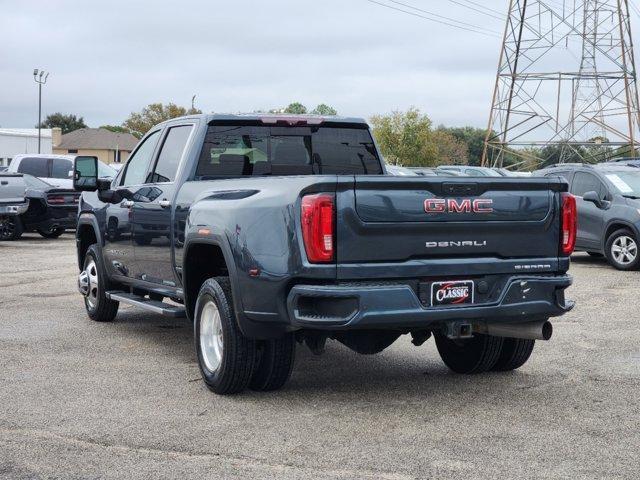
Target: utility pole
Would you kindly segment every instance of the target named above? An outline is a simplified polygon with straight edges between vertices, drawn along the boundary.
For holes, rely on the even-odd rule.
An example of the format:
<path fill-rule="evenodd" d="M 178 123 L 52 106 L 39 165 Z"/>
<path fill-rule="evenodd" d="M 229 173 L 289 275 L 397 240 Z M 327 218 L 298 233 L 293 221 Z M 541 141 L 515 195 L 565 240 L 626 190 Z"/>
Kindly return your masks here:
<path fill-rule="evenodd" d="M 42 93 L 42 85 L 46 84 L 49 73 L 38 69 L 34 69 L 33 76 L 34 76 L 34 80 L 38 85 L 38 153 L 41 153 L 41 115 Z"/>
<path fill-rule="evenodd" d="M 630 22 L 628 0 L 510 0 L 482 160 L 482 164 L 488 166 L 502 166 L 505 162 L 511 164 L 528 163 L 530 167 L 567 161 L 593 162 L 621 156 L 634 156 L 640 128 L 638 90 Z"/>

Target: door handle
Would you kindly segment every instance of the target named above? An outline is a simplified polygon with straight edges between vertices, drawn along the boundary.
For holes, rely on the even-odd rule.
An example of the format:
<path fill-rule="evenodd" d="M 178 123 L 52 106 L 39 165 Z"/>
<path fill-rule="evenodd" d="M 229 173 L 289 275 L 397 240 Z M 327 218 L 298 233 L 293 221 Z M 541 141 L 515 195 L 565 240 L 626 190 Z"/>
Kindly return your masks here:
<path fill-rule="evenodd" d="M 126 199 L 122 201 L 120 205 L 121 208 L 131 208 L 134 204 L 135 203 L 131 200 L 126 200 Z"/>
<path fill-rule="evenodd" d="M 163 208 L 167 208 L 171 206 L 171 201 L 164 199 L 162 200 L 161 200 L 157 203 Z"/>

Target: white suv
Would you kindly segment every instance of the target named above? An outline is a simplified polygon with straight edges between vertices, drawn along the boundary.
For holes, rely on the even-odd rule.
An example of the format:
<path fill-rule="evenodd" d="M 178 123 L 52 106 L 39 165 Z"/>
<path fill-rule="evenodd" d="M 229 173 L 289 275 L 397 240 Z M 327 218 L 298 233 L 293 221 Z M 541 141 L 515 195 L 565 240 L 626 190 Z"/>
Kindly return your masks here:
<path fill-rule="evenodd" d="M 28 174 L 39 178 L 55 187 L 73 189 L 73 162 L 76 155 L 33 154 L 21 154 L 14 157 L 7 171 L 10 172 Z M 98 162 L 99 173 L 99 177 L 114 177 L 117 171 L 102 162 Z"/>

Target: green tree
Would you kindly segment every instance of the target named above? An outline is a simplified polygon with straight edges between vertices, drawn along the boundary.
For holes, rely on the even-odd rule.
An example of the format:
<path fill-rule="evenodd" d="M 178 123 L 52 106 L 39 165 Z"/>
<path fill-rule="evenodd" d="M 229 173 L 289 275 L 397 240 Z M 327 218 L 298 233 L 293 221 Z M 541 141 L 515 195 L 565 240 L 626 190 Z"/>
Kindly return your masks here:
<path fill-rule="evenodd" d="M 131 133 L 131 131 L 127 128 L 122 126 L 114 125 L 103 125 L 99 127 L 99 128 L 108 130 L 115 133 Z"/>
<path fill-rule="evenodd" d="M 47 116 L 40 124 L 40 128 L 53 128 L 58 127 L 62 129 L 62 135 L 81 128 L 88 128 L 84 121 L 83 117 L 77 117 L 73 114 L 65 114 L 57 112 Z M 35 128 L 39 128 L 37 124 Z"/>
<path fill-rule="evenodd" d="M 450 163 L 463 164 L 467 162 L 466 146 L 452 135 L 446 132 L 432 130 L 432 123 L 428 116 L 421 113 L 419 109 L 413 107 L 405 112 L 395 111 L 388 115 L 374 115 L 370 120 L 373 127 L 373 133 L 387 162 L 393 164 L 407 166 L 433 166 Z"/>
<path fill-rule="evenodd" d="M 304 105 L 299 102 L 294 102 L 290 104 L 284 109 L 284 113 L 295 114 L 305 114 L 307 113 L 307 109 Z"/>
<path fill-rule="evenodd" d="M 153 103 L 144 108 L 139 112 L 134 112 L 123 122 L 122 126 L 127 129 L 136 136 L 142 136 L 154 126 L 157 124 L 170 119 L 190 114 L 197 114 L 202 113 L 199 109 L 193 108 L 187 108 L 171 103 L 165 105 L 161 103 Z"/>
<path fill-rule="evenodd" d="M 480 165 L 482 157 L 486 135 L 486 130 L 468 126 L 464 127 L 447 127 L 441 126 L 437 129 L 447 133 L 455 137 L 459 141 L 466 145 L 468 153 L 468 161 L 469 165 Z"/>
<path fill-rule="evenodd" d="M 315 109 L 310 112 L 313 114 L 327 116 L 334 116 L 338 115 L 338 113 L 336 109 L 330 106 L 323 103 L 318 105 Z"/>

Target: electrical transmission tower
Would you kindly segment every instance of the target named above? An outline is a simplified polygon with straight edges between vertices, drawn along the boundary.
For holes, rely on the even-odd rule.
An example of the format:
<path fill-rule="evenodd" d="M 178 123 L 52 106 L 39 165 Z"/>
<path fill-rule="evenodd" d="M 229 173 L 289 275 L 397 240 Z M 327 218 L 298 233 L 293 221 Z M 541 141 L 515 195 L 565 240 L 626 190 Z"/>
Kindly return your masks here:
<path fill-rule="evenodd" d="M 519 163 L 532 167 L 542 164 L 571 161 L 593 162 L 615 157 L 636 155 L 636 145 L 640 139 L 640 121 L 637 83 L 630 24 L 628 0 L 510 0 L 509 9 L 499 63 L 482 163 L 489 166 Z"/>

